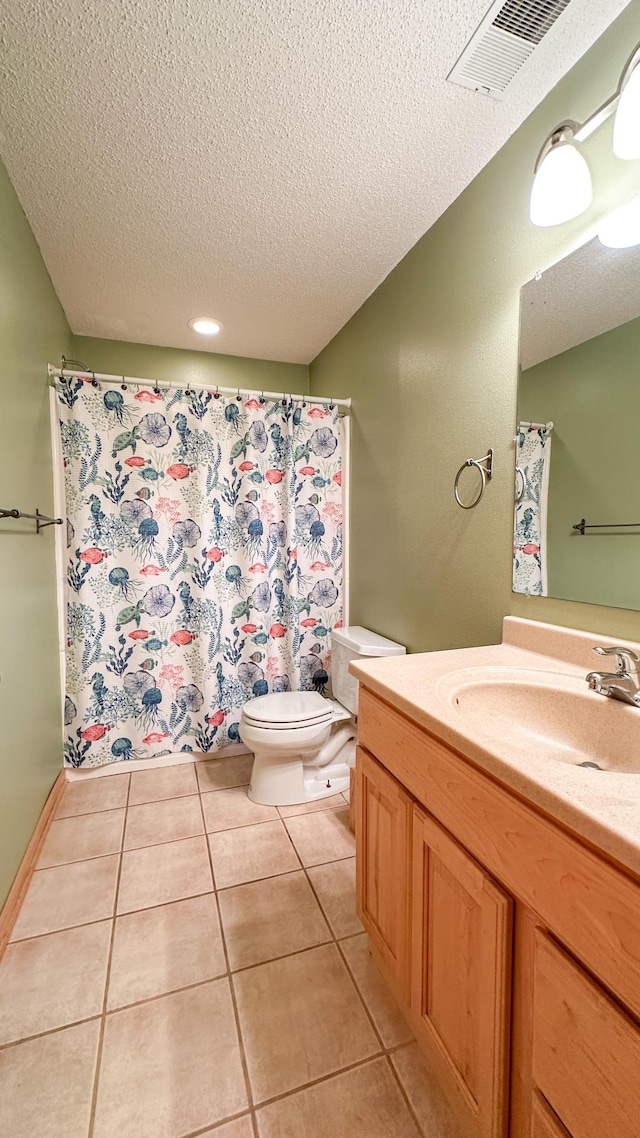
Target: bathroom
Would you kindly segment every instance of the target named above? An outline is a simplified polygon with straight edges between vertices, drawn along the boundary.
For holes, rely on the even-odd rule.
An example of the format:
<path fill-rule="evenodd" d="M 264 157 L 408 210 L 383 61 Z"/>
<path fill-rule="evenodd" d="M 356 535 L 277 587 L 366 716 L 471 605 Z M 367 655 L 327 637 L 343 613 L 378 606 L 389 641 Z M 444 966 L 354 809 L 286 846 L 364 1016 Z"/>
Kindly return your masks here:
<path fill-rule="evenodd" d="M 66 528 L 11 516 L 0 518 L 0 1119 L 11 1137 L 240 1138 L 526 1138 L 639 1138 L 640 995 L 637 798 L 632 775 L 636 710 L 606 696 L 604 674 L 633 670 L 633 659 L 595 661 L 593 647 L 636 649 L 640 641 L 640 601 L 620 576 L 634 532 L 574 532 L 575 525 L 632 524 L 634 488 L 621 451 L 614 511 L 573 501 L 561 581 L 550 553 L 547 582 L 532 551 L 533 586 L 514 575 L 513 547 L 541 544 L 514 538 L 518 422 L 551 422 L 550 536 L 555 532 L 554 473 L 568 459 L 553 376 L 548 404 L 524 388 L 520 304 L 596 241 L 601 222 L 640 193 L 640 161 L 614 154 L 612 114 L 577 145 L 592 175 L 592 200 L 558 224 L 532 225 L 529 200 L 542 149 L 561 123 L 583 124 L 614 97 L 640 39 L 640 0 L 570 0 L 499 99 L 447 79 L 484 17 L 508 6 L 475 0 L 369 5 L 180 4 L 143 0 L 108 7 L 9 0 L 0 15 L 3 55 L 0 127 L 0 432 L 0 510 L 61 517 L 79 506 L 69 475 L 66 492 L 51 368 L 79 373 L 78 416 L 111 392 L 110 442 L 161 404 L 177 438 L 175 391 L 208 393 L 258 420 L 263 392 L 284 396 L 281 431 L 301 408 L 307 443 L 325 412 L 338 452 L 308 463 L 328 484 L 312 491 L 345 511 L 340 596 L 307 694 L 334 701 L 331 635 L 357 628 L 407 650 L 388 658 L 367 650 L 351 663 L 360 682 L 361 712 L 321 731 L 358 730 L 359 759 L 305 801 L 260 802 L 248 795 L 254 758 L 210 702 L 209 750 L 168 750 L 152 711 L 136 735 L 118 725 L 86 749 L 116 760 L 64 766 Z M 450 957 L 437 1033 L 413 997 L 422 846 L 434 852 Z M 534 712 L 553 730 L 582 715 L 582 761 L 621 750 L 615 772 L 574 771 L 565 787 L 550 758 L 541 791 L 529 735 L 508 719 L 515 706 L 521 727 Z M 608 1043 L 589 1066 L 556 1009 L 574 990 L 585 1029 Z M 455 669 L 525 669 L 528 690 L 508 681 L 507 701 Z M 93 727 L 94 666 L 72 670 L 81 698 L 71 734 Z M 582 898 L 517 876 L 546 861 L 536 842 Z M 502 939 L 492 955 L 473 948 L 476 908 Z M 503 852 L 483 838 L 496 820 L 527 838 Z M 502 741 L 517 736 L 527 772 L 509 776 Z M 247 553 L 237 601 L 226 599 L 230 637 L 233 606 L 257 587 Z M 426 695 L 441 685 L 451 702 L 438 730 Z M 86 581 L 107 578 L 119 561 L 81 562 Z M 618 252 L 603 246 L 594 271 L 605 285 Z M 119 608 L 133 607 L 163 578 L 144 578 Z M 209 339 L 188 327 L 194 317 L 209 317 L 223 327 Z M 159 651 L 197 661 L 199 640 Z M 164 476 L 174 498 L 189 494 L 189 477 Z M 470 726 L 455 728 L 454 701 L 468 708 Z M 123 458 L 157 458 L 140 445 L 117 453 Z M 158 631 L 132 617 L 122 633 Z M 229 426 L 224 466 L 241 435 Z"/>

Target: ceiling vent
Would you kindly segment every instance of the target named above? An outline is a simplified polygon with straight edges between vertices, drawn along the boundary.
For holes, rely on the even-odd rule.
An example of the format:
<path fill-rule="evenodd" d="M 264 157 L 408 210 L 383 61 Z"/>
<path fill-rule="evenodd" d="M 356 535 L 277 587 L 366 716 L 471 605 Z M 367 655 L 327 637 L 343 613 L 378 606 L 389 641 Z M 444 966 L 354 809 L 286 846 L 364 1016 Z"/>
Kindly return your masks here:
<path fill-rule="evenodd" d="M 571 0 L 496 0 L 474 34 L 448 77 L 449 81 L 498 99 L 504 96 L 507 86 L 523 66 L 569 4 Z"/>

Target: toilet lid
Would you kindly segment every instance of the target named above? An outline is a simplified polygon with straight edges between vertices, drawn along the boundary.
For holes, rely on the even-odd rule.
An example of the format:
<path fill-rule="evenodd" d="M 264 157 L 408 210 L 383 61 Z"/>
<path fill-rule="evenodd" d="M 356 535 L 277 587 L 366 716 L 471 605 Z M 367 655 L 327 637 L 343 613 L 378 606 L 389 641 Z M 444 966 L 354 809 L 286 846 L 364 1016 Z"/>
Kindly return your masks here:
<path fill-rule="evenodd" d="M 321 723 L 332 718 L 332 708 L 329 702 L 316 692 L 302 691 L 304 692 L 291 692 L 273 693 L 250 700 L 243 706 L 243 716 L 248 722 L 267 727 L 286 727 L 291 728 Z"/>

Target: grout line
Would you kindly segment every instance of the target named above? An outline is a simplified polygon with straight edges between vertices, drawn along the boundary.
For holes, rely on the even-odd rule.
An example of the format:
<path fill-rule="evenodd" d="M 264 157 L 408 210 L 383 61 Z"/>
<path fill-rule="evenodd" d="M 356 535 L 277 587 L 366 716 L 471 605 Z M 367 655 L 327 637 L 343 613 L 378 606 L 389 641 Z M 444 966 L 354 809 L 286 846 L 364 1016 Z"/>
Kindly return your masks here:
<path fill-rule="evenodd" d="M 206 840 L 207 850 L 214 889 L 214 896 L 217 909 L 221 941 L 225 958 L 230 996 L 232 1004 L 240 1057 L 245 1084 L 245 1090 L 250 1113 L 251 1124 L 254 1132 L 254 1138 L 259 1138 L 254 1106 L 253 1093 L 250 1080 L 247 1060 L 237 1004 L 236 995 L 231 974 L 229 957 L 219 899 L 216 887 L 216 880 L 210 844 L 207 835 Z M 199 796 L 200 808 L 204 824 L 204 807 L 202 801 L 202 793 L 199 787 Z"/>
<path fill-rule="evenodd" d="M 253 1121 L 251 1113 L 247 1110 L 227 1117 L 211 1125 L 206 1126 L 190 1133 L 180 1138 L 201 1138 L 202 1134 L 208 1136 L 210 1133 L 214 1135 L 223 1127 L 239 1119 L 248 1118 Z M 254 1132 L 257 1138 L 257 1131 Z"/>
<path fill-rule="evenodd" d="M 365 1066 L 374 1061 L 386 1058 L 386 1054 L 382 1049 L 363 1058 L 283 1092 L 262 1101 L 256 1105 L 256 1111 L 291 1097 L 301 1092 L 327 1082 L 334 1078 Z"/>
<path fill-rule="evenodd" d="M 113 907 L 111 935 L 105 979 L 101 1019 L 92 1098 L 91 1102 L 88 1138 L 92 1138 L 94 1128 L 100 1078 L 106 1021 L 106 1013 L 116 927 L 116 917 L 118 905 L 120 884 L 122 871 L 124 834 L 126 827 L 126 817 L 128 810 L 128 803 L 131 790 L 131 779 L 129 778 L 125 808 L 125 817 L 122 830 L 120 850 Z"/>
<path fill-rule="evenodd" d="M 391 1073 L 391 1075 L 398 1088 L 407 1108 L 409 1114 L 415 1124 L 418 1135 L 422 1138 L 428 1138 L 419 1122 L 416 1112 L 410 1100 L 406 1090 L 391 1058 L 391 1053 L 387 1053 L 385 1057 L 387 1065 Z"/>
<path fill-rule="evenodd" d="M 22 1037 L 18 1039 L 10 1040 L 0 1045 L 0 1054 L 12 1048 L 24 1043 L 29 1042 L 52 1035 L 73 1027 L 79 1026 L 82 1024 L 100 1020 L 103 1012 L 99 1011 L 92 1015 L 84 1018 L 67 1023 L 60 1024 L 55 1027 L 30 1035 Z"/>

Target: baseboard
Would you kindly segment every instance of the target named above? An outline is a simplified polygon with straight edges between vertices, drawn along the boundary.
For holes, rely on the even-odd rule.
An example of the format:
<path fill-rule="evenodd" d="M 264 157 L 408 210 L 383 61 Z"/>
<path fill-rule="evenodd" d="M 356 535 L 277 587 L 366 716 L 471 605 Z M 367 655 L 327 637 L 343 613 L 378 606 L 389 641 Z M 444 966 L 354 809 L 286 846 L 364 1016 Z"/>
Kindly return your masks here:
<path fill-rule="evenodd" d="M 0 960 L 7 945 L 16 921 L 48 831 L 67 781 L 64 771 L 60 771 L 43 808 L 0 914 Z"/>

